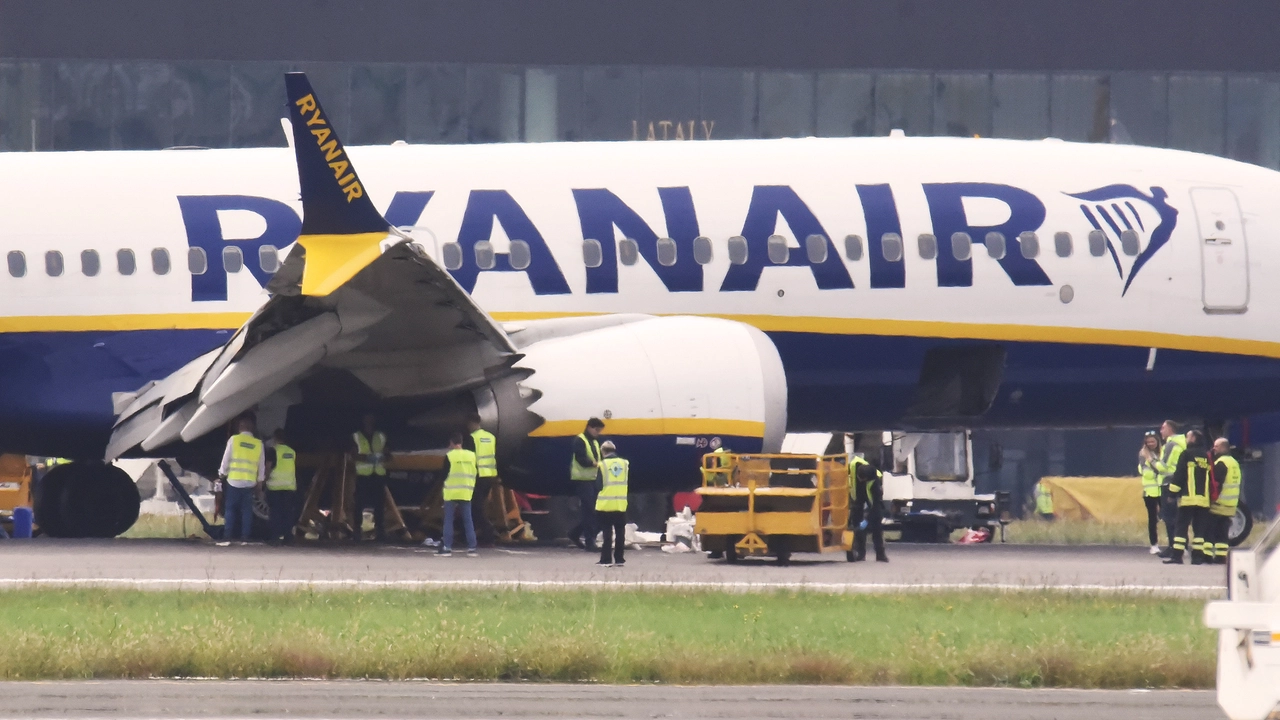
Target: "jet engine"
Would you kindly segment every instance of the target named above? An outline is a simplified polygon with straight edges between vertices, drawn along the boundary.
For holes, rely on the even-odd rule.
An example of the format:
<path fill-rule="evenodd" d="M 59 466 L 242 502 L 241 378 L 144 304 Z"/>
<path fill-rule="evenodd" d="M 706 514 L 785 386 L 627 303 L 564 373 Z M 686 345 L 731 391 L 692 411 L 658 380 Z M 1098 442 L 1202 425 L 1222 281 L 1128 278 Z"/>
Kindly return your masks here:
<path fill-rule="evenodd" d="M 633 491 L 686 490 L 700 483 L 701 456 L 723 445 L 734 452 L 778 452 L 786 429 L 787 386 L 780 357 L 771 340 L 763 332 L 742 323 L 703 317 L 614 316 L 561 321 L 544 321 L 510 331 L 523 357 L 513 365 L 512 372 L 473 392 L 484 425 L 496 431 L 504 480 L 511 487 L 539 492 L 571 492 L 568 477 L 573 438 L 584 431 L 587 419 L 595 416 L 606 422 L 602 436 L 615 442 L 619 455 L 630 460 Z M 586 330 L 592 322 L 602 326 Z"/>

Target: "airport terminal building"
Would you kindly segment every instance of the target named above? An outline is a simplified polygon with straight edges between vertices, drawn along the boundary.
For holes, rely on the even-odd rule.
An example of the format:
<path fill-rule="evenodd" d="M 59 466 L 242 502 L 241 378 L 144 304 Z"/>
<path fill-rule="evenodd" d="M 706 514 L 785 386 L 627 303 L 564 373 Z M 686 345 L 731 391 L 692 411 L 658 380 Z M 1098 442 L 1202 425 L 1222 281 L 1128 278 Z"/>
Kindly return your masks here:
<path fill-rule="evenodd" d="M 283 72 L 305 69 L 349 144 L 586 141 L 699 141 L 736 138 L 876 136 L 890 133 L 1134 143 L 1210 153 L 1280 170 L 1280 54 L 1274 48 L 1280 3 L 1249 0 L 1224 5 L 1193 0 L 973 0 L 734 1 L 611 3 L 594 0 L 371 0 L 357 4 L 318 0 L 116 0 L 11 0 L 0 6 L 0 151 L 285 146 Z M 1142 430 L 982 433 L 981 456 L 998 444 L 1006 462 L 981 480 L 987 490 L 1008 489 L 1020 494 L 1041 474 L 1132 475 Z M 1247 465 L 1247 494 L 1254 508 L 1275 507 L 1280 479 L 1279 450 Z M 1254 444 L 1280 439 L 1257 435 Z"/>

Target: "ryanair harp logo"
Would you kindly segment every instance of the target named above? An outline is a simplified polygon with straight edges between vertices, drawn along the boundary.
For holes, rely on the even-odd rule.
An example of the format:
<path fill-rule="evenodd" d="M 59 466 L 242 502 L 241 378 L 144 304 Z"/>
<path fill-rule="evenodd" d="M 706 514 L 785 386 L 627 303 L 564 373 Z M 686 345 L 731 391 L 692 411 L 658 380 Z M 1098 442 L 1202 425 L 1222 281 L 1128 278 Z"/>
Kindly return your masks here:
<path fill-rule="evenodd" d="M 364 195 L 363 188 L 351 168 L 345 152 L 316 103 L 313 94 L 309 93 L 295 102 L 306 125 L 320 149 L 325 154 L 325 160 L 346 197 L 348 204 Z"/>

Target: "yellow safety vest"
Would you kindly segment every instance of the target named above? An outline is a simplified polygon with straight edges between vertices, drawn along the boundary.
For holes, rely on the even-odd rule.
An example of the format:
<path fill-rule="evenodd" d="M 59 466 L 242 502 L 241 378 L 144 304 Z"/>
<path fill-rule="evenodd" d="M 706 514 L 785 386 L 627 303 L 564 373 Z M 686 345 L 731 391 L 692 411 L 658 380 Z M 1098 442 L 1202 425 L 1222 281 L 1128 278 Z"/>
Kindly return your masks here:
<path fill-rule="evenodd" d="M 234 487 L 252 487 L 258 483 L 258 472 L 263 450 L 263 442 L 249 433 L 239 433 L 231 438 L 232 446 L 232 453 L 228 469 L 227 480 Z"/>
<path fill-rule="evenodd" d="M 571 459 L 570 479 L 576 481 L 585 481 L 594 482 L 597 475 L 597 467 L 601 457 L 600 444 L 598 440 L 589 438 L 585 432 L 576 436 L 585 442 L 590 457 L 597 462 L 597 466 L 583 466 L 579 464 L 575 453 Z"/>
<path fill-rule="evenodd" d="M 355 463 L 356 474 L 360 476 L 369 476 L 373 475 L 386 476 L 386 471 L 384 465 L 383 453 L 386 443 L 385 435 L 380 431 L 375 431 L 372 442 L 360 432 L 356 431 L 353 436 L 360 456 Z M 380 458 L 375 462 L 369 462 L 364 456 L 377 453 Z"/>
<path fill-rule="evenodd" d="M 1187 444 L 1185 435 L 1172 435 L 1166 441 L 1161 451 L 1161 457 L 1154 462 L 1154 468 L 1160 475 L 1160 482 L 1167 485 L 1176 471 L 1182 453 L 1186 448 Z M 1165 461 L 1166 452 L 1168 456 Z"/>
<path fill-rule="evenodd" d="M 1218 498 L 1214 500 L 1210 508 L 1211 513 L 1229 517 L 1234 515 L 1239 501 L 1239 495 L 1242 477 L 1241 469 L 1235 458 L 1229 455 L 1225 455 L 1216 459 L 1216 462 L 1223 462 L 1227 467 L 1227 478 L 1216 478 L 1222 483 Z"/>
<path fill-rule="evenodd" d="M 471 434 L 476 449 L 475 451 L 478 477 L 496 477 L 498 473 L 496 462 L 496 439 L 494 435 L 482 429 L 478 429 Z"/>
<path fill-rule="evenodd" d="M 602 488 L 598 495 L 595 508 L 597 512 L 626 512 L 628 504 L 628 485 L 629 461 L 616 457 L 607 457 L 600 461 L 600 470 L 603 481 Z"/>
<path fill-rule="evenodd" d="M 477 467 L 476 454 L 471 451 L 460 448 L 448 451 L 447 455 L 450 465 L 449 472 L 445 480 L 443 490 L 443 499 L 447 501 L 462 502 L 467 502 L 471 501 L 474 490 L 477 473 Z"/>
<path fill-rule="evenodd" d="M 1051 515 L 1054 513 L 1052 492 L 1042 482 L 1038 482 L 1035 487 L 1035 498 L 1036 512 L 1041 515 Z"/>
<path fill-rule="evenodd" d="M 1151 465 L 1149 462 L 1143 462 L 1138 467 L 1139 473 L 1141 477 L 1143 494 L 1146 497 L 1159 497 L 1161 494 L 1161 477 Z"/>
<path fill-rule="evenodd" d="M 851 497 L 856 498 L 857 492 L 857 474 L 860 466 L 871 464 L 861 456 L 853 455 L 847 469 L 849 478 L 848 483 L 848 492 Z M 871 480 L 866 481 L 867 498 L 871 498 L 870 489 L 876 480 L 883 476 L 878 470 L 875 477 Z"/>
<path fill-rule="evenodd" d="M 266 483 L 266 489 L 274 491 L 296 491 L 296 452 L 285 444 L 277 444 L 275 448 L 276 460 L 274 467 Z"/>

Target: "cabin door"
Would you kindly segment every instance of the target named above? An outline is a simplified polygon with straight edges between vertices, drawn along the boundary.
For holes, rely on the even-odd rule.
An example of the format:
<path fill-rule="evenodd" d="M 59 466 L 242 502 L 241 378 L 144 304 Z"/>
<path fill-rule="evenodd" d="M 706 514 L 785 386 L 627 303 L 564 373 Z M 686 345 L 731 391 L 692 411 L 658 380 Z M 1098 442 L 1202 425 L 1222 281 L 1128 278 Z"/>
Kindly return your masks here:
<path fill-rule="evenodd" d="M 1249 272 L 1247 247 L 1242 218 L 1234 192 L 1225 188 L 1196 188 L 1191 190 L 1200 241 L 1202 265 L 1202 294 L 1204 311 L 1208 313 L 1242 313 L 1246 311 L 1249 297 Z"/>

